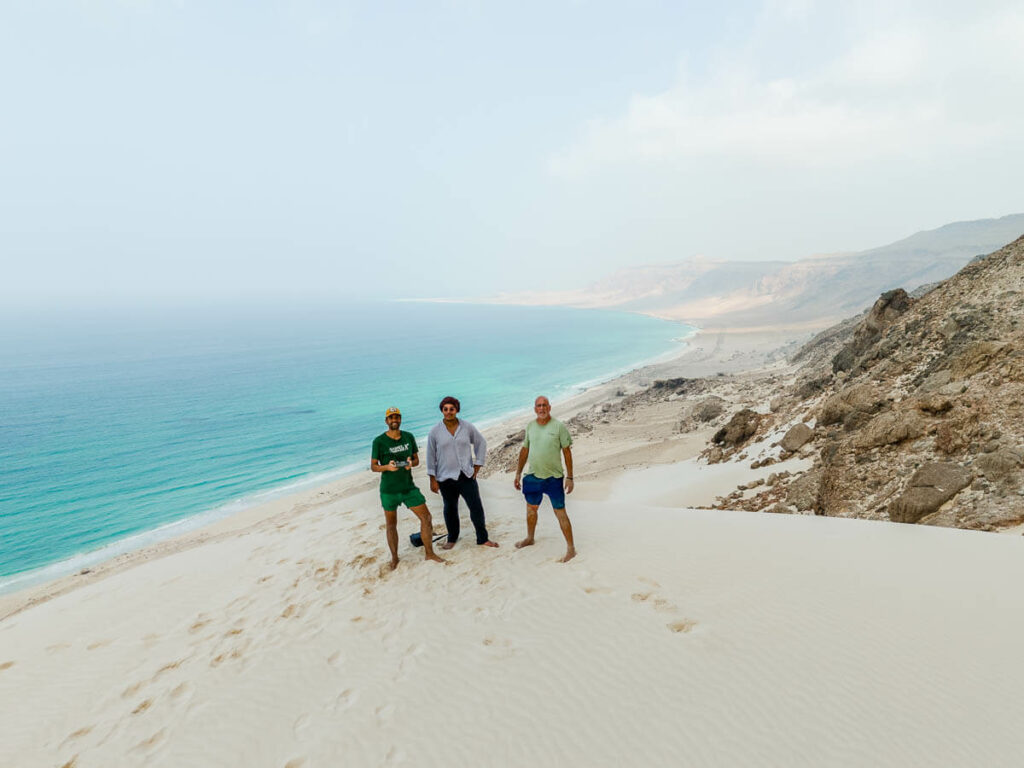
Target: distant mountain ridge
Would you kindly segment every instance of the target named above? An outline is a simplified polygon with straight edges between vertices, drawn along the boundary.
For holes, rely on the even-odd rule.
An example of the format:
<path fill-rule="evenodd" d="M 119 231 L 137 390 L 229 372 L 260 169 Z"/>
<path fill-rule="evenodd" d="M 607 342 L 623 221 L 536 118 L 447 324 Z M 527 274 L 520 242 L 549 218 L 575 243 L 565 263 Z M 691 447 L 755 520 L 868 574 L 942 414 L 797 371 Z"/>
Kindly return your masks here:
<path fill-rule="evenodd" d="M 743 262 L 699 257 L 678 263 L 624 268 L 577 291 L 499 296 L 496 300 L 503 303 L 551 304 L 597 308 L 614 308 L 685 321 L 707 327 L 762 327 L 766 326 L 825 327 L 866 308 L 884 291 L 900 288 L 910 291 L 923 284 L 940 281 L 953 275 L 973 258 L 996 250 L 1024 234 L 1024 213 L 999 218 L 951 223 L 933 230 L 920 232 L 891 244 L 855 253 L 808 257 L 797 261 Z"/>

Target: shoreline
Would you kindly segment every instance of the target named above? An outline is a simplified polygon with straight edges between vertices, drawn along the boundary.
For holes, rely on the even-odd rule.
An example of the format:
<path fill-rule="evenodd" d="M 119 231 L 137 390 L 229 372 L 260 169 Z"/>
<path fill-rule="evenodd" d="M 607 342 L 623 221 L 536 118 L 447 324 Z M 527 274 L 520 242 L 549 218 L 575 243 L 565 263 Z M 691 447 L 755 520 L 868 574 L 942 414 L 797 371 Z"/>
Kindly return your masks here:
<path fill-rule="evenodd" d="M 239 533 L 259 523 L 294 510 L 316 507 L 365 490 L 367 484 L 374 485 L 377 479 L 354 464 L 333 479 L 322 482 L 315 475 L 302 490 L 264 489 L 247 497 L 270 496 L 266 500 L 250 503 L 244 498 L 117 540 L 90 552 L 76 554 L 37 569 L 8 577 L 8 583 L 23 580 L 27 583 L 0 591 L 0 622 L 21 611 L 150 560 L 160 558 Z M 693 330 L 677 339 L 680 347 L 630 367 L 570 387 L 585 387 L 581 391 L 555 398 L 553 404 L 563 420 L 612 396 L 615 391 L 635 391 L 655 379 L 684 375 L 693 378 L 709 375 L 711 370 L 734 373 L 756 366 L 756 355 L 750 355 L 766 339 L 782 340 L 790 337 L 787 329 L 707 330 L 666 318 L 658 318 L 685 325 Z M 530 418 L 530 408 L 526 407 L 483 421 L 481 427 L 491 450 L 501 443 L 506 434 Z M 751 337 L 749 343 L 730 344 L 722 340 L 747 335 Z M 158 532 L 171 528 L 166 536 Z M 242 509 L 229 509 L 242 504 Z"/>
<path fill-rule="evenodd" d="M 514 548 L 524 529 L 524 501 L 508 474 L 523 419 L 515 417 L 485 430 L 493 444 L 480 485 L 492 547 L 475 546 L 469 526 L 443 565 L 426 562 L 406 537 L 419 527 L 412 513 L 399 513 L 399 565 L 390 570 L 376 477 L 367 472 L 264 505 L 103 566 L 0 603 L 0 679 L 9 695 L 0 700 L 0 763 L 15 765 L 250 765 L 271 768 L 334 765 L 673 765 L 685 754 L 694 766 L 788 764 L 809 759 L 840 766 L 905 764 L 909 756 L 936 765 L 1009 764 L 1024 746 L 1012 725 L 1024 673 L 1014 663 L 1020 618 L 1012 589 L 990 589 L 1024 579 L 1024 539 L 959 530 L 804 515 L 762 514 L 707 506 L 733 489 L 771 484 L 770 473 L 805 470 L 809 456 L 775 456 L 770 466 L 760 466 L 784 423 L 736 461 L 708 465 L 699 456 L 710 435 L 740 407 L 764 412 L 778 389 L 793 385 L 797 369 L 781 357 L 788 343 L 778 332 L 700 333 L 680 358 L 631 372 L 555 404 L 573 436 L 576 488 L 567 502 L 579 555 L 561 564 L 566 544 L 546 502 L 540 512 L 534 547 Z M 487 738 L 439 741 L 455 721 Z M 538 717 L 560 738 L 535 739 Z M 440 498 L 426 493 L 435 522 L 441 523 Z M 963 701 L 986 701 L 964 720 Z M 500 680 L 498 695 L 480 680 Z M 876 735 L 850 742 L 847 733 Z M 415 480 L 425 490 L 423 466 Z"/>
<path fill-rule="evenodd" d="M 138 531 L 108 542 L 92 550 L 75 553 L 44 565 L 0 578 L 0 619 L 3 615 L 4 599 L 28 589 L 101 568 L 106 562 L 183 537 L 250 510 L 264 507 L 280 499 L 301 498 L 304 493 L 333 487 L 358 475 L 365 470 L 365 461 L 357 460 L 332 469 L 322 470 L 280 486 L 266 487 L 227 501 L 215 507 L 202 509 L 150 529 Z M 638 361 L 586 380 L 568 385 L 559 400 L 571 399 L 591 389 L 647 366 L 671 360 L 685 354 L 688 348 L 687 341 L 701 330 L 679 320 L 656 318 L 677 325 L 682 325 L 690 331 L 672 340 L 678 346 L 647 359 Z M 484 431 L 490 428 L 496 429 L 530 411 L 515 409 L 475 422 Z"/>

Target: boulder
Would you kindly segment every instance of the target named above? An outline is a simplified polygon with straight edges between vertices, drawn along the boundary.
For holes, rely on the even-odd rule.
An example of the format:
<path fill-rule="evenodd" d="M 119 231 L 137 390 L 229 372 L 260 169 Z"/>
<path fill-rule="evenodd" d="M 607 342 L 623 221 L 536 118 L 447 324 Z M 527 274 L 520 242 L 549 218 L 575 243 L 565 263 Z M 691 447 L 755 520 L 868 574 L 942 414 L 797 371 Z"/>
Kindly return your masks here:
<path fill-rule="evenodd" d="M 844 401 L 848 404 L 855 410 L 870 412 L 877 410 L 884 405 L 884 400 L 874 386 L 866 383 L 860 383 L 845 388 L 840 394 Z"/>
<path fill-rule="evenodd" d="M 1006 448 L 1002 448 L 993 452 L 984 454 L 977 458 L 973 465 L 989 480 L 1000 484 L 1016 486 L 1020 480 L 1022 466 L 1024 466 L 1024 458 L 1020 451 Z"/>
<path fill-rule="evenodd" d="M 972 344 L 953 360 L 951 364 L 951 377 L 953 381 L 960 381 L 971 377 L 985 370 L 998 355 L 1008 347 L 1006 343 L 984 341 Z"/>
<path fill-rule="evenodd" d="M 823 426 L 839 423 L 844 421 L 851 412 L 858 411 L 870 414 L 884 406 L 884 401 L 873 386 L 865 383 L 851 385 L 845 388 L 824 402 L 818 416 L 818 422 Z"/>
<path fill-rule="evenodd" d="M 821 470 L 812 470 L 797 478 L 789 484 L 786 497 L 786 504 L 795 506 L 798 511 L 805 511 L 812 510 L 816 503 L 821 475 Z"/>
<path fill-rule="evenodd" d="M 938 393 L 931 393 L 919 398 L 915 404 L 917 410 L 930 415 L 940 415 L 945 413 L 952 409 L 953 403 L 950 398 Z"/>
<path fill-rule="evenodd" d="M 798 450 L 813 437 L 813 430 L 804 423 L 798 423 L 789 429 L 780 442 L 780 446 L 787 452 L 795 452 Z"/>
<path fill-rule="evenodd" d="M 729 447 L 738 446 L 755 434 L 760 421 L 760 415 L 750 409 L 743 409 L 732 416 L 728 423 L 713 436 L 712 443 Z"/>
<path fill-rule="evenodd" d="M 692 418 L 699 422 L 708 422 L 718 417 L 724 410 L 723 402 L 720 398 L 714 397 L 708 397 L 693 406 L 691 413 Z"/>
<path fill-rule="evenodd" d="M 853 411 L 852 407 L 843 400 L 841 396 L 837 394 L 827 399 L 822 405 L 817 415 L 817 423 L 823 426 L 828 426 L 842 422 L 847 415 Z"/>
<path fill-rule="evenodd" d="M 896 444 L 919 437 L 925 433 L 925 424 L 921 416 L 915 412 L 896 412 L 890 411 L 879 415 L 866 425 L 854 439 L 854 447 L 862 449 Z"/>
<path fill-rule="evenodd" d="M 832 376 L 822 376 L 816 378 L 805 380 L 800 383 L 796 390 L 797 399 L 804 400 L 815 396 L 821 392 L 831 383 Z"/>
<path fill-rule="evenodd" d="M 893 522 L 915 523 L 923 517 L 934 512 L 970 484 L 973 478 L 969 470 L 957 464 L 945 462 L 931 462 L 922 466 L 915 472 L 901 496 L 889 506 L 889 517 Z"/>
<path fill-rule="evenodd" d="M 912 306 L 914 300 L 902 289 L 895 289 L 882 294 L 872 307 L 867 316 L 854 332 L 853 339 L 837 353 L 832 362 L 833 373 L 852 370 L 869 349 L 880 339 L 883 331 Z"/>

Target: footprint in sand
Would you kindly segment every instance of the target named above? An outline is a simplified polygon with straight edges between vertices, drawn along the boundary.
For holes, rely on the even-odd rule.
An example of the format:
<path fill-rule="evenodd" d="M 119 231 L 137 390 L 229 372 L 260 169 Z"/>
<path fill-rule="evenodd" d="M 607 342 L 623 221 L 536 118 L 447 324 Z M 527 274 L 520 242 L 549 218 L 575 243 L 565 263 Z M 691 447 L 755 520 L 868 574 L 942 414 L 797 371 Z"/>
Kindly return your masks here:
<path fill-rule="evenodd" d="M 284 765 L 284 768 L 304 768 L 309 763 L 305 757 L 298 757 L 290 760 Z"/>
<path fill-rule="evenodd" d="M 668 600 L 657 596 L 653 591 L 640 591 L 632 594 L 631 598 L 634 602 L 652 605 L 655 610 L 664 613 L 672 613 L 678 610 L 676 606 Z M 678 619 L 665 625 L 674 633 L 689 633 L 698 623 L 689 619 Z M 650 579 L 640 577 L 638 581 L 657 587 L 658 583 Z"/>
<path fill-rule="evenodd" d="M 130 713 L 133 715 L 137 715 L 143 713 L 151 707 L 153 703 L 153 699 L 146 699 L 138 704 L 135 709 Z"/>
<path fill-rule="evenodd" d="M 170 691 L 169 695 L 171 699 L 178 703 L 190 700 L 192 696 L 194 688 L 190 682 L 182 682 Z"/>
<path fill-rule="evenodd" d="M 8 661 L 6 662 L 0 663 L 0 671 L 4 671 L 12 667 L 16 662 L 14 661 Z"/>
<path fill-rule="evenodd" d="M 350 689 L 345 689 L 335 698 L 334 705 L 334 711 L 342 710 L 350 708 L 355 703 L 358 698 L 358 693 Z"/>
<path fill-rule="evenodd" d="M 296 719 L 293 725 L 293 732 L 296 738 L 301 738 L 303 733 L 308 729 L 310 722 L 310 716 L 308 713 L 304 713 Z"/>
<path fill-rule="evenodd" d="M 59 748 L 63 749 L 68 743 L 74 741 L 87 735 L 92 731 L 94 726 L 90 725 L 76 730 L 68 735 L 61 744 Z"/>
<path fill-rule="evenodd" d="M 113 641 L 109 638 L 98 641 L 92 643 L 87 646 L 87 650 L 92 651 L 110 644 Z"/>
<path fill-rule="evenodd" d="M 505 659 L 513 656 L 519 651 L 508 639 L 495 637 L 497 636 L 489 635 L 483 638 L 483 643 L 489 650 L 491 658 L 498 659 Z"/>
<path fill-rule="evenodd" d="M 377 556 L 373 555 L 360 554 L 358 555 L 347 563 L 348 566 L 354 568 L 363 569 L 368 568 L 377 562 Z"/>
<path fill-rule="evenodd" d="M 378 723 L 382 724 L 390 720 L 393 716 L 395 708 L 393 704 L 389 704 L 375 708 L 374 713 Z"/>
<path fill-rule="evenodd" d="M 673 633 L 689 633 L 697 624 L 697 622 L 686 619 L 676 621 L 666 625 Z"/>
<path fill-rule="evenodd" d="M 63 650 L 72 647 L 69 643 L 62 642 L 60 643 L 54 644 L 46 647 L 46 651 L 51 654 L 53 654 Z"/>
<path fill-rule="evenodd" d="M 243 658 L 244 652 L 249 646 L 249 642 L 244 642 L 227 651 L 218 654 L 210 659 L 210 667 L 216 667 L 227 661 L 239 660 Z M 248 665 L 243 663 L 243 668 Z"/>
<path fill-rule="evenodd" d="M 151 679 L 155 681 L 157 679 L 162 675 L 179 667 L 186 659 L 179 659 L 165 664 L 157 670 Z"/>
<path fill-rule="evenodd" d="M 404 677 L 414 660 L 424 652 L 424 646 L 417 644 L 413 644 L 407 648 L 403 654 L 398 666 L 399 674 Z"/>
<path fill-rule="evenodd" d="M 344 657 L 340 651 L 336 651 L 327 658 L 327 663 L 335 668 L 339 668 L 344 662 Z"/>
<path fill-rule="evenodd" d="M 198 632 L 213 621 L 204 614 L 199 614 L 193 624 L 189 628 L 189 633 L 194 634 Z"/>
<path fill-rule="evenodd" d="M 235 599 L 226 605 L 226 610 L 233 613 L 243 611 L 249 608 L 258 601 L 254 598 L 242 596 Z"/>
<path fill-rule="evenodd" d="M 142 681 L 140 681 L 133 684 L 128 687 L 122 692 L 121 697 L 125 699 L 130 698 L 136 694 L 146 683 Z"/>
<path fill-rule="evenodd" d="M 163 728 L 149 737 L 136 744 L 133 750 L 138 751 L 149 751 L 159 746 L 165 739 L 165 732 Z"/>

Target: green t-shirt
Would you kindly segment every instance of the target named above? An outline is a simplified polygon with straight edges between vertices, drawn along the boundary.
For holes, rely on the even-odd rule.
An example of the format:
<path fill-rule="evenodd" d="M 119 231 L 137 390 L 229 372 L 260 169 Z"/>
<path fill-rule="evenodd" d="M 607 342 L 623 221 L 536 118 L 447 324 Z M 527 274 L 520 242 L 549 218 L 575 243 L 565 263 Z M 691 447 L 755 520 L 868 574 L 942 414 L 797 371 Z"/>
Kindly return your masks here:
<path fill-rule="evenodd" d="M 555 477 L 560 478 L 564 476 L 562 461 L 562 449 L 571 446 L 572 440 L 568 431 L 564 424 L 556 419 L 552 418 L 543 426 L 535 420 L 529 422 L 526 427 L 523 446 L 528 449 L 529 473 L 540 479 Z"/>
<path fill-rule="evenodd" d="M 371 451 L 371 459 L 376 459 L 382 465 L 387 465 L 393 460 L 397 463 L 404 461 L 409 461 L 414 454 L 419 453 L 414 436 L 410 432 L 401 431 L 399 440 L 392 439 L 385 432 L 374 439 Z M 415 488 L 410 470 L 401 468 L 396 472 L 386 471 L 381 473 L 380 492 L 392 494 L 405 492 Z"/>

